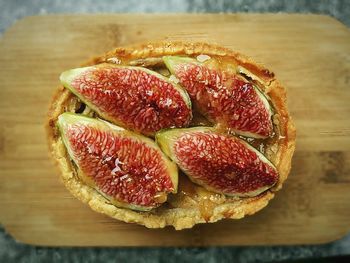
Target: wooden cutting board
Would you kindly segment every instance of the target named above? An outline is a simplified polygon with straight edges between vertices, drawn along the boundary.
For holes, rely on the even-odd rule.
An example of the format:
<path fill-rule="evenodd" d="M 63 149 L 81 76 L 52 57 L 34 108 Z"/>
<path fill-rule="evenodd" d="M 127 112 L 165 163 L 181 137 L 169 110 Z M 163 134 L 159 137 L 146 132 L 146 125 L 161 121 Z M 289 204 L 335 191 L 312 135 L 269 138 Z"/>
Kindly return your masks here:
<path fill-rule="evenodd" d="M 350 33 L 347 27 L 330 17 L 315 15 L 259 15 L 255 14 L 211 15 L 59 15 L 28 17 L 19 21 L 6 32 L 0 42 L 0 167 L 1 171 L 0 198 L 0 219 L 7 231 L 20 241 L 31 244 L 50 246 L 177 246 L 302 244 L 321 243 L 339 239 L 350 230 Z M 117 46 L 138 42 L 164 39 L 214 42 L 242 52 L 267 65 L 288 89 L 289 108 L 297 126 L 297 146 L 291 174 L 284 187 L 266 209 L 243 220 L 225 220 L 214 224 L 198 225 L 189 230 L 176 231 L 171 228 L 151 230 L 141 226 L 123 223 L 93 212 L 85 205 L 74 199 L 58 180 L 58 173 L 49 158 L 43 124 L 51 95 L 59 84 L 58 77 L 63 70 L 77 66 L 91 56 L 100 54 Z"/>

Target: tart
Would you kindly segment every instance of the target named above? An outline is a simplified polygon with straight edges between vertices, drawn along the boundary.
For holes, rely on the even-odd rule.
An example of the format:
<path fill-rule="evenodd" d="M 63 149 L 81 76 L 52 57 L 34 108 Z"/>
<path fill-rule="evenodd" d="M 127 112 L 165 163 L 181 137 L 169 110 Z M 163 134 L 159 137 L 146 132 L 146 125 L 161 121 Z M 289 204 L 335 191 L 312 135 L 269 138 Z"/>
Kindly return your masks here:
<path fill-rule="evenodd" d="M 125 222 L 141 224 L 149 228 L 161 228 L 170 225 L 179 230 L 192 227 L 196 224 L 215 222 L 224 218 L 238 219 L 251 215 L 265 207 L 281 188 L 289 173 L 295 145 L 295 128 L 286 106 L 286 90 L 269 70 L 240 53 L 215 45 L 204 43 L 170 42 L 158 42 L 118 48 L 92 59 L 78 68 L 66 71 L 60 76 L 62 85 L 56 91 L 51 102 L 46 126 L 50 151 L 60 171 L 60 177 L 65 186 L 73 195 L 96 211 Z"/>

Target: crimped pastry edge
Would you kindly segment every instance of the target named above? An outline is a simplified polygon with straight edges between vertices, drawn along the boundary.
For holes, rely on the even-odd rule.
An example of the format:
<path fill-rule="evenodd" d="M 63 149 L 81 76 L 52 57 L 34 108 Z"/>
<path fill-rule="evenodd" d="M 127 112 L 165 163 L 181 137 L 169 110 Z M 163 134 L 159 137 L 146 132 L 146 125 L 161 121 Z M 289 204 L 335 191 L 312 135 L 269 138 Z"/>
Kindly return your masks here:
<path fill-rule="evenodd" d="M 257 197 L 243 198 L 236 201 L 225 202 L 214 207 L 212 216 L 208 219 L 204 218 L 199 209 L 193 208 L 184 208 L 158 209 L 157 213 L 139 212 L 116 207 L 95 190 L 82 182 L 75 174 L 70 159 L 60 138 L 55 135 L 55 126 L 57 118 L 64 110 L 64 102 L 70 95 L 69 91 L 60 86 L 56 91 L 51 102 L 46 127 L 49 146 L 53 158 L 61 173 L 60 178 L 64 185 L 73 195 L 84 203 L 89 205 L 93 211 L 105 214 L 113 218 L 129 223 L 135 223 L 143 225 L 149 228 L 162 228 L 168 225 L 172 225 L 177 230 L 193 227 L 195 224 L 208 222 L 212 223 L 224 218 L 239 219 L 247 215 L 251 215 L 265 207 L 274 196 L 276 191 L 281 190 L 283 182 L 287 179 L 291 166 L 291 160 L 295 147 L 296 131 L 292 120 L 288 112 L 286 102 L 286 89 L 275 79 L 274 74 L 261 65 L 256 63 L 250 58 L 226 48 L 217 45 L 205 43 L 173 42 L 161 42 L 149 43 L 117 48 L 101 56 L 93 58 L 83 65 L 92 65 L 104 62 L 111 58 L 117 57 L 121 59 L 135 59 L 168 55 L 194 55 L 205 54 L 213 56 L 225 56 L 252 73 L 268 88 L 264 91 L 269 95 L 276 112 L 280 116 L 278 127 L 284 134 L 285 138 L 279 141 L 278 150 L 268 158 L 276 165 L 280 175 L 278 183 L 272 188 Z"/>

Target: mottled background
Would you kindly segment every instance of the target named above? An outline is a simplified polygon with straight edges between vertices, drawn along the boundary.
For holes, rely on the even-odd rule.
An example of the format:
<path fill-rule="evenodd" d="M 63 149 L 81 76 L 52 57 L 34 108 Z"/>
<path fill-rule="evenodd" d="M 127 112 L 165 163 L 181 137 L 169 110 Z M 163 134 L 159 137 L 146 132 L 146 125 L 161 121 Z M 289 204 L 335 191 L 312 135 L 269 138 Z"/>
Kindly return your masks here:
<path fill-rule="evenodd" d="M 139 262 L 266 262 L 314 257 L 322 257 L 336 255 L 350 255 L 350 235 L 338 241 L 326 245 L 304 246 L 236 247 L 186 248 L 50 248 L 30 246 L 17 243 L 0 226 L 0 262 Z M 350 0 L 319 1 L 298 0 L 260 0 L 256 1 L 250 0 L 227 1 L 223 0 L 212 1 L 208 0 L 194 0 L 190 1 L 180 0 L 151 0 L 147 1 L 137 0 L 102 1 L 92 0 L 67 1 L 61 0 L 46 1 L 42 0 L 23 1 L 19 0 L 0 0 L 0 35 L 17 20 L 26 16 L 55 13 L 110 13 L 143 12 L 149 13 L 156 12 L 188 12 L 192 13 L 219 12 L 257 12 L 261 13 L 270 12 L 305 13 L 328 14 L 338 19 L 350 27 Z"/>

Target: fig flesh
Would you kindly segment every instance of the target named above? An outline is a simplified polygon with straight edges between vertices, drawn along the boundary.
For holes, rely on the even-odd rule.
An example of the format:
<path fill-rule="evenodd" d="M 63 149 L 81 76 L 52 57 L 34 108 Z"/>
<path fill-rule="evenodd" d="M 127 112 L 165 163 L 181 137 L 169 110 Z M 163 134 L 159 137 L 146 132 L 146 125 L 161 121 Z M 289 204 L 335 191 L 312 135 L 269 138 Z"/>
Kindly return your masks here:
<path fill-rule="evenodd" d="M 186 91 L 176 84 L 158 73 L 142 67 L 123 66 L 108 64 L 101 64 L 93 66 L 73 69 L 63 72 L 60 77 L 61 83 L 78 97 L 101 117 L 115 124 L 148 136 L 153 136 L 155 132 L 164 128 L 177 127 L 186 127 L 190 122 L 192 117 L 191 102 Z"/>
<path fill-rule="evenodd" d="M 78 175 L 82 181 L 95 189 L 117 206 L 136 210 L 147 211 L 160 205 L 166 201 L 168 193 L 176 193 L 177 190 L 178 178 L 177 166 L 166 157 L 154 141 L 144 136 L 132 132 L 104 121 L 87 117 L 81 115 L 70 113 L 64 113 L 59 116 L 57 124 L 68 153 L 74 163 L 77 167 Z"/>
<path fill-rule="evenodd" d="M 189 94 L 195 108 L 212 122 L 220 125 L 231 130 L 236 133 L 244 136 L 258 138 L 267 138 L 273 134 L 272 115 L 271 107 L 267 99 L 257 86 L 249 82 L 241 76 L 237 74 L 234 66 L 227 65 L 223 66 L 219 64 L 216 60 L 207 56 L 203 59 L 198 60 L 188 57 L 168 56 L 164 56 L 163 59 L 170 72 L 179 80 L 179 84 L 185 88 Z"/>
<path fill-rule="evenodd" d="M 194 183 L 198 184 L 211 191 L 224 194 L 230 196 L 255 196 L 265 191 L 274 185 L 278 180 L 278 172 L 272 163 L 261 153 L 244 141 L 236 137 L 222 133 L 217 132 L 214 128 L 206 127 L 196 127 L 184 129 L 171 129 L 156 133 L 156 140 L 162 149 L 179 167 Z"/>

